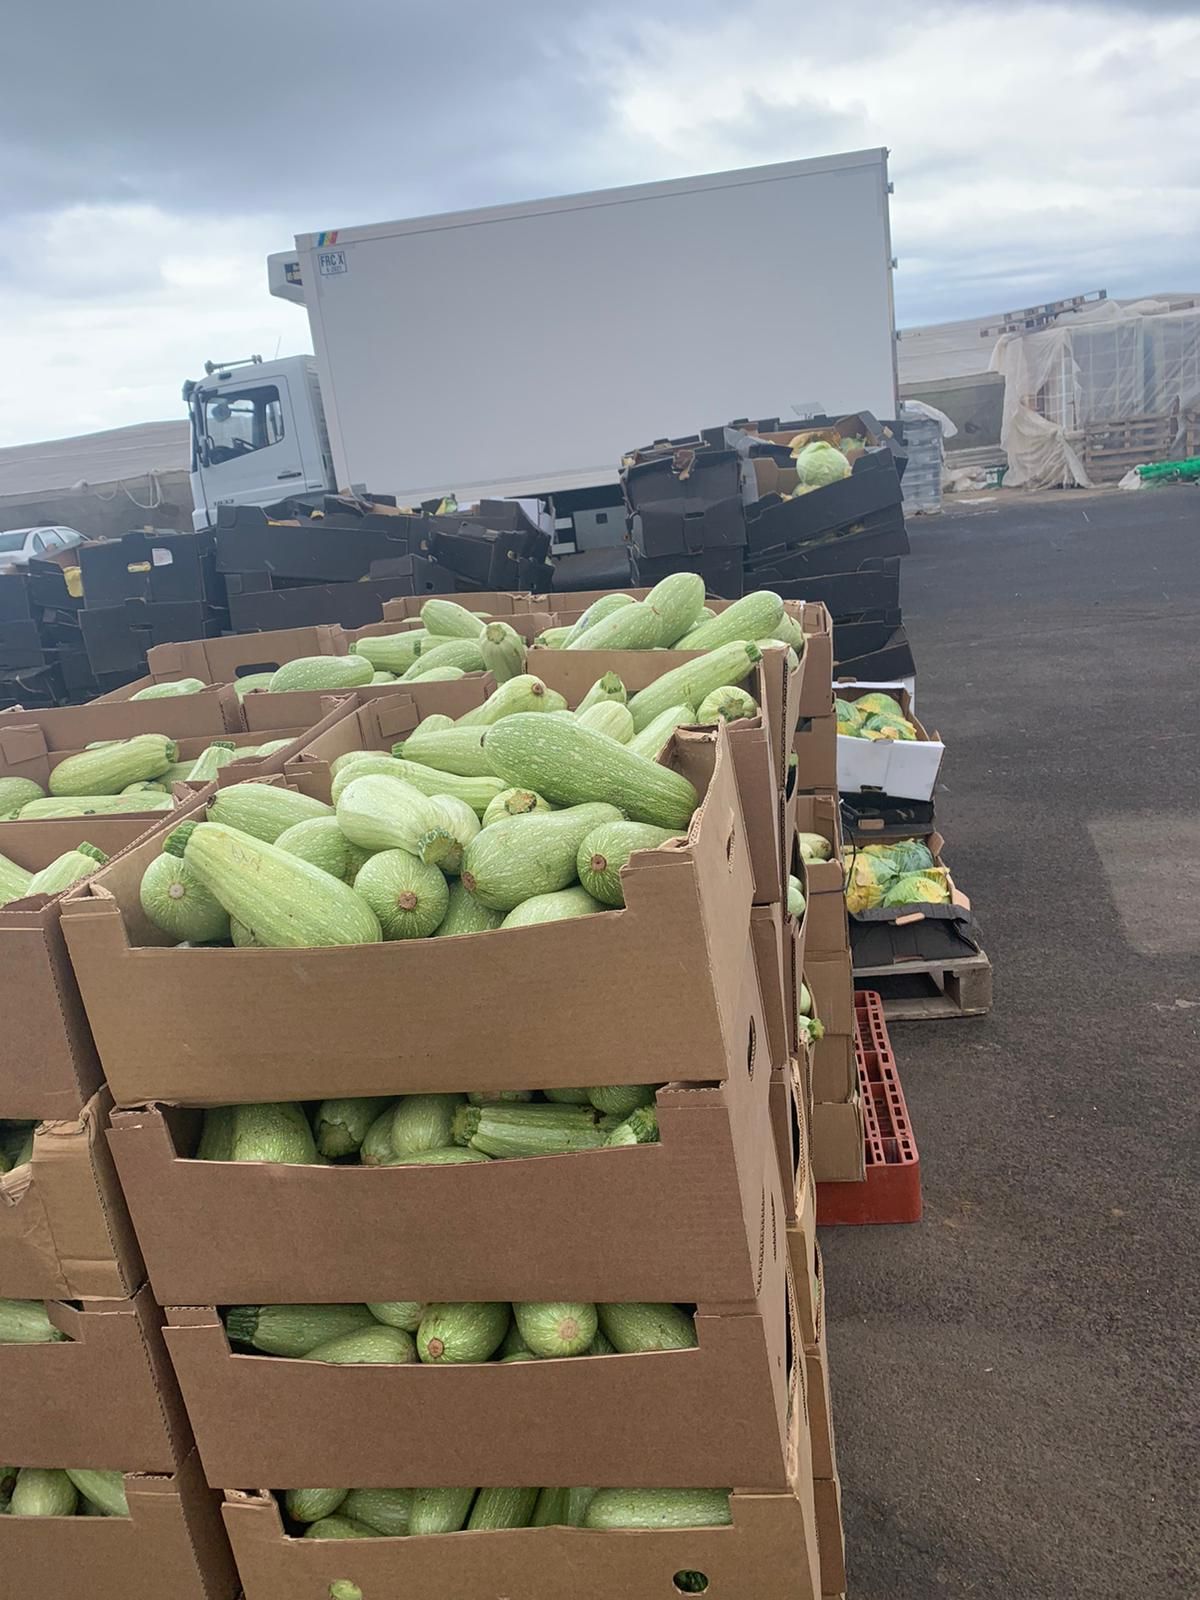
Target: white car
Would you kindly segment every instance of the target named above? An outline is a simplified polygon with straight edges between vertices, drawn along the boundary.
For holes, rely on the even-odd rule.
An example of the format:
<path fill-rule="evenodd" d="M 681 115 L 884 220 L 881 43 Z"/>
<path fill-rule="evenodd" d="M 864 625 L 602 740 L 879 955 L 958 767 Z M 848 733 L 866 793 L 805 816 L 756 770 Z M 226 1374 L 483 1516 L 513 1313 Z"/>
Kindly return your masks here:
<path fill-rule="evenodd" d="M 65 526 L 42 527 L 17 529 L 0 532 L 0 568 L 24 567 L 32 559 L 44 558 L 85 543 L 85 536 L 76 530 Z"/>

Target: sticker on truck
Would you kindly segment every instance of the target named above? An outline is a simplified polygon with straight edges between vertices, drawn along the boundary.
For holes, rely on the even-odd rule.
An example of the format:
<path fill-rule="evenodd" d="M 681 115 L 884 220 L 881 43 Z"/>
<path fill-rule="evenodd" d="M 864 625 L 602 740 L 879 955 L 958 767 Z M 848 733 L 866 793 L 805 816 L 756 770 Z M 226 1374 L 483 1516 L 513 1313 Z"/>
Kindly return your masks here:
<path fill-rule="evenodd" d="M 320 274 L 324 276 L 332 276 L 346 273 L 348 269 L 344 249 L 318 251 L 318 265 Z"/>

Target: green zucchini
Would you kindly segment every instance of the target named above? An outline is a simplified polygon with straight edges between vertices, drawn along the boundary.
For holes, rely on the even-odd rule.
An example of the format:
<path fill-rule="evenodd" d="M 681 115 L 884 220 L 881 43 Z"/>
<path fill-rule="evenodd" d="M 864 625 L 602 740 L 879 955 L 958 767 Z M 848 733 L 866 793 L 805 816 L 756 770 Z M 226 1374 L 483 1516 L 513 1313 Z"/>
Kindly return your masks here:
<path fill-rule="evenodd" d="M 784 602 L 775 592 L 767 590 L 757 590 L 735 601 L 708 621 L 702 622 L 677 641 L 675 648 L 682 650 L 710 650 L 733 642 L 758 640 L 774 636 L 784 614 Z"/>
<path fill-rule="evenodd" d="M 496 770 L 507 784 L 532 788 L 554 804 L 570 806 L 588 801 L 614 804 L 633 820 L 676 828 L 686 828 L 700 800 L 688 779 L 577 723 L 519 714 L 506 718 L 489 729 L 484 746 Z"/>
<path fill-rule="evenodd" d="M 460 1107 L 454 1118 L 454 1140 L 496 1159 L 565 1154 L 602 1147 L 614 1125 L 614 1119 L 607 1118 L 590 1105 L 495 1103 L 477 1107 L 469 1105 Z"/>
<path fill-rule="evenodd" d="M 20 810 L 19 819 L 23 821 L 46 820 L 92 815 L 138 814 L 168 810 L 173 806 L 171 797 L 165 794 L 158 800 L 143 792 L 138 794 L 81 796 L 42 799 L 29 802 Z"/>
<path fill-rule="evenodd" d="M 311 818 L 294 824 L 283 831 L 274 841 L 277 848 L 308 862 L 344 882 L 351 883 L 359 870 L 369 857 L 370 852 L 350 842 L 340 829 L 335 814 Z"/>
<path fill-rule="evenodd" d="M 329 1338 L 305 1352 L 304 1359 L 344 1365 L 371 1364 L 391 1365 L 410 1364 L 417 1360 L 414 1338 L 403 1330 L 378 1323 L 372 1319 L 372 1325 Z"/>
<path fill-rule="evenodd" d="M 416 856 L 400 848 L 380 850 L 368 859 L 354 879 L 354 890 L 378 917 L 385 941 L 430 937 L 444 918 L 449 908 L 449 893 L 445 877 L 437 866 L 425 864 Z M 387 779 L 379 781 L 397 788 L 402 787 Z M 342 802 L 358 788 L 353 784 Z"/>
<path fill-rule="evenodd" d="M 323 802 L 294 790 L 248 779 L 218 791 L 209 805 L 207 816 L 210 822 L 220 824 L 273 845 L 283 832 L 297 823 L 315 818 L 333 816 L 333 808 Z"/>
<path fill-rule="evenodd" d="M 333 1515 L 341 1507 L 349 1492 L 345 1489 L 299 1488 L 287 1490 L 284 1499 L 285 1508 L 289 1517 L 298 1522 L 313 1523 Z"/>
<path fill-rule="evenodd" d="M 0 777 L 0 818 L 10 818 L 30 803 L 45 797 L 45 792 L 41 785 L 33 780 L 21 777 Z"/>
<path fill-rule="evenodd" d="M 142 909 L 151 922 L 174 939 L 195 943 L 205 943 L 230 938 L 229 915 L 217 899 L 200 881 L 182 859 L 164 852 L 150 862 L 142 876 L 139 892 Z"/>
<path fill-rule="evenodd" d="M 660 614 L 661 624 L 656 644 L 663 647 L 670 647 L 698 624 L 704 606 L 705 588 L 703 577 L 691 572 L 677 572 L 667 576 L 651 589 L 644 602 Z"/>
<path fill-rule="evenodd" d="M 132 701 L 139 701 L 164 698 L 171 698 L 199 693 L 208 686 L 195 677 L 186 677 L 178 680 L 150 685 L 136 692 L 128 698 Z"/>
<path fill-rule="evenodd" d="M 386 1325 L 399 1328 L 411 1334 L 416 1334 L 426 1308 L 423 1302 L 387 1302 L 385 1303 L 368 1303 L 368 1308 L 377 1321 Z"/>
<path fill-rule="evenodd" d="M 302 1106 L 289 1103 L 259 1103 L 235 1106 L 234 1110 L 231 1160 L 291 1164 L 316 1164 L 317 1152 L 311 1128 Z"/>
<path fill-rule="evenodd" d="M 697 709 L 697 722 L 701 724 L 713 723 L 719 720 L 730 721 L 756 717 L 760 714 L 757 702 L 742 688 L 727 686 L 711 691 L 700 703 Z"/>
<path fill-rule="evenodd" d="M 548 649 L 560 649 L 571 632 L 571 627 L 565 626 L 555 626 L 544 630 L 537 635 L 534 642 L 537 647 Z"/>
<path fill-rule="evenodd" d="M 178 759 L 176 744 L 164 735 L 146 734 L 91 750 L 86 750 L 67 756 L 51 770 L 48 782 L 49 795 L 61 798 L 113 794 L 135 782 L 156 778 Z"/>
<path fill-rule="evenodd" d="M 448 907 L 442 922 L 435 930 L 434 937 L 445 937 L 487 931 L 499 927 L 503 919 L 503 914 L 489 909 L 481 905 L 459 879 L 449 884 Z"/>
<path fill-rule="evenodd" d="M 67 1336 L 55 1327 L 50 1321 L 43 1302 L 35 1300 L 0 1299 L 0 1344 L 40 1344 L 56 1342 L 67 1342 Z"/>
<path fill-rule="evenodd" d="M 564 648 L 573 643 L 591 628 L 610 614 L 624 607 L 634 604 L 634 596 L 624 592 L 618 591 L 600 597 L 589 605 L 566 631 L 558 647 Z"/>
<path fill-rule="evenodd" d="M 208 822 L 182 824 L 168 835 L 164 849 L 183 858 L 199 880 L 260 945 L 271 947 L 309 947 L 380 942 L 382 935 L 375 913 L 351 888 L 304 861 L 233 828 Z"/>
<path fill-rule="evenodd" d="M 437 641 L 432 638 L 420 647 L 415 662 L 400 675 L 399 682 L 410 682 L 432 668 L 453 667 L 466 672 L 480 672 L 486 669 L 479 641 L 475 639 L 455 638 Z"/>
<path fill-rule="evenodd" d="M 259 947 L 259 943 L 252 930 L 236 918 L 230 916 L 230 937 L 232 945 L 237 948 Z"/>
<path fill-rule="evenodd" d="M 392 753 L 395 758 L 416 761 L 435 769 L 465 777 L 495 776 L 483 751 L 483 728 L 453 726 L 449 729 L 427 731 L 421 725 L 409 736 L 393 745 Z"/>
<path fill-rule="evenodd" d="M 473 708 L 458 718 L 456 727 L 487 727 L 507 716 L 520 712 L 537 712 L 545 709 L 548 692 L 541 678 L 528 674 L 518 674 L 499 686 L 481 705 Z"/>
<path fill-rule="evenodd" d="M 451 1533 L 463 1530 L 476 1493 L 474 1488 L 419 1488 L 414 1490 L 408 1533 L 413 1536 Z"/>
<path fill-rule="evenodd" d="M 429 634 L 444 638 L 454 637 L 477 640 L 483 633 L 485 624 L 481 619 L 459 604 L 450 600 L 434 597 L 424 602 L 421 608 L 420 619 L 423 627 Z"/>
<path fill-rule="evenodd" d="M 501 928 L 525 927 L 563 920 L 568 920 L 604 911 L 609 909 L 594 899 L 581 887 L 575 886 L 550 893 L 532 896 L 504 917 Z"/>
<path fill-rule="evenodd" d="M 528 1103 L 534 1099 L 535 1091 L 527 1090 L 502 1090 L 498 1091 L 470 1091 L 467 1096 L 468 1103 L 478 1106 L 496 1103 Z"/>
<path fill-rule="evenodd" d="M 211 744 L 197 757 L 188 774 L 188 781 L 194 783 L 211 781 L 220 769 L 238 758 L 241 753 L 233 743 L 228 741 L 219 741 Z"/>
<path fill-rule="evenodd" d="M 367 1166 L 379 1166 L 389 1162 L 393 1154 L 391 1131 L 394 1113 L 401 1101 L 397 1099 L 388 1103 L 371 1124 L 362 1142 L 359 1153 L 360 1163 Z"/>
<path fill-rule="evenodd" d="M 633 697 L 629 704 L 637 733 L 641 732 L 666 709 L 682 704 L 697 706 L 712 690 L 741 683 L 761 658 L 760 648 L 752 640 L 731 642 L 669 671 Z"/>
<path fill-rule="evenodd" d="M 386 776 L 394 780 L 401 780 L 427 797 L 451 796 L 463 800 L 481 817 L 489 802 L 507 786 L 500 779 L 487 777 L 464 778 L 457 775 L 445 773 L 416 762 L 388 757 L 372 758 L 369 763 L 356 764 L 339 772 L 333 787 L 335 801 L 339 802 L 349 783 L 365 776 Z"/>
<path fill-rule="evenodd" d="M 665 1303 L 622 1303 L 600 1303 L 597 1309 L 601 1328 L 618 1353 L 653 1352 L 692 1348 L 697 1345 L 694 1319 L 676 1305 Z"/>
<path fill-rule="evenodd" d="M 452 795 L 436 795 L 429 798 L 459 846 L 459 851 L 447 857 L 442 869 L 455 876 L 461 868 L 462 856 L 470 842 L 481 830 L 481 819 L 472 807 L 459 797 Z"/>
<path fill-rule="evenodd" d="M 480 1152 L 459 1146 L 400 1153 L 390 1153 L 378 1164 L 389 1166 L 414 1165 L 459 1165 L 484 1163 L 490 1158 Z"/>
<path fill-rule="evenodd" d="M 306 1539 L 353 1539 L 378 1537 L 375 1530 L 363 1524 L 346 1517 L 335 1514 L 312 1523 L 307 1526 L 302 1537 Z"/>
<path fill-rule="evenodd" d="M 542 1527 L 566 1525 L 566 1520 L 568 1505 L 568 1491 L 564 1488 L 544 1488 L 539 1491 L 533 1514 L 530 1520 L 530 1527 Z"/>
<path fill-rule="evenodd" d="M 492 800 L 483 813 L 482 824 L 485 828 L 508 817 L 527 814 L 532 811 L 548 812 L 552 809 L 545 799 L 530 789 L 509 788 L 503 791 Z"/>
<path fill-rule="evenodd" d="M 158 797 L 168 793 L 168 786 L 161 781 L 147 781 L 138 782 L 128 785 L 120 793 L 124 795 L 151 795 Z"/>
<path fill-rule="evenodd" d="M 359 638 L 355 643 L 355 652 L 371 663 L 374 671 L 389 671 L 394 677 L 408 670 L 416 660 L 421 644 L 429 637 L 425 630 L 413 630 L 408 632 Z"/>
<path fill-rule="evenodd" d="M 806 899 L 802 884 L 795 876 L 789 874 L 787 893 L 787 914 L 792 917 L 802 917 L 806 908 Z"/>
<path fill-rule="evenodd" d="M 463 1103 L 463 1096 L 456 1094 L 416 1094 L 403 1097 L 392 1112 L 390 1139 L 392 1153 L 406 1157 L 417 1152 L 449 1147 L 454 1141 L 454 1121 L 458 1109 Z"/>
<path fill-rule="evenodd" d="M 371 1126 L 383 1110 L 394 1104 L 389 1097 L 361 1097 L 353 1098 L 327 1099 L 320 1104 L 314 1118 L 315 1147 L 320 1154 L 332 1159 L 357 1154 Z"/>
<path fill-rule="evenodd" d="M 552 1088 L 542 1091 L 545 1099 L 553 1103 L 579 1105 L 590 1105 L 589 1091 L 585 1088 L 567 1087 L 569 1088 Z"/>
<path fill-rule="evenodd" d="M 577 713 L 576 720 L 582 726 L 604 734 L 622 744 L 629 744 L 634 731 L 632 715 L 626 705 L 612 701 L 596 704 L 581 713 Z"/>
<path fill-rule="evenodd" d="M 66 1472 L 58 1469 L 41 1469 L 25 1467 L 19 1470 L 13 1491 L 8 1514 L 14 1517 L 65 1517 L 75 1514 L 78 1502 L 78 1493 Z"/>
<path fill-rule="evenodd" d="M 578 850 L 576 866 L 580 882 L 587 892 L 607 906 L 621 907 L 625 902 L 620 873 L 635 851 L 656 849 L 679 834 L 650 824 L 616 820 L 602 824 L 583 837 Z"/>
<path fill-rule="evenodd" d="M 611 1085 L 590 1088 L 588 1092 L 590 1103 L 601 1112 L 625 1119 L 637 1108 L 654 1104 L 657 1090 L 653 1085 Z"/>
<path fill-rule="evenodd" d="M 42 894 L 53 896 L 64 892 L 93 874 L 110 860 L 105 853 L 89 843 L 83 842 L 74 849 L 65 852 L 34 874 L 25 892 L 27 896 Z"/>
<path fill-rule="evenodd" d="M 537 1488 L 518 1488 L 486 1487 L 480 1489 L 470 1513 L 467 1524 L 468 1530 L 493 1530 L 529 1527 L 539 1493 Z"/>
<path fill-rule="evenodd" d="M 25 897 L 29 891 L 28 886 L 34 876 L 31 872 L 0 854 L 0 906 Z"/>
<path fill-rule="evenodd" d="M 331 802 L 335 808 L 340 797 L 349 783 L 362 776 L 380 776 L 403 777 L 403 773 L 397 770 L 399 763 L 385 751 L 355 751 L 337 757 L 331 765 Z"/>
<path fill-rule="evenodd" d="M 584 1354 L 598 1331 L 598 1320 L 595 1305 L 590 1303 L 513 1303 L 513 1315 L 527 1347 L 540 1358 L 572 1357 Z"/>
<path fill-rule="evenodd" d="M 254 691 L 267 690 L 274 675 L 274 670 L 247 674 L 234 679 L 234 689 L 240 702 L 248 694 Z"/>
<path fill-rule="evenodd" d="M 503 1302 L 459 1302 L 427 1305 L 416 1335 L 417 1355 L 423 1364 L 469 1364 L 485 1362 L 493 1355 L 503 1339 L 510 1322 L 510 1306 Z"/>
<path fill-rule="evenodd" d="M 375 664 L 363 656 L 355 654 L 341 655 L 325 655 L 297 658 L 280 666 L 273 674 L 267 687 L 270 693 L 352 688 L 368 684 L 375 670 Z"/>
<path fill-rule="evenodd" d="M 461 668 L 447 665 L 422 666 L 419 661 L 409 681 L 422 684 L 428 683 L 457 681 L 467 675 Z"/>
<path fill-rule="evenodd" d="M 233 1159 L 234 1136 L 237 1106 L 222 1106 L 204 1110 L 202 1131 L 195 1158 L 199 1160 L 229 1161 Z"/>
<path fill-rule="evenodd" d="M 498 1358 L 504 1358 L 515 1355 L 534 1355 L 525 1341 L 518 1325 L 514 1317 L 496 1353 Z"/>
<path fill-rule="evenodd" d="M 379 1536 L 396 1537 L 408 1534 L 413 1509 L 414 1491 L 406 1488 L 359 1488 L 351 1491 L 340 1508 L 343 1515 L 367 1527 Z"/>
<path fill-rule="evenodd" d="M 603 1332 L 598 1328 L 593 1340 L 586 1353 L 590 1356 L 610 1355 L 616 1353 L 614 1347 Z"/>
<path fill-rule="evenodd" d="M 375 686 L 397 681 L 397 674 L 387 671 L 377 670 L 373 673 L 368 686 Z"/>
<path fill-rule="evenodd" d="M 615 702 L 625 706 L 628 697 L 626 688 L 623 682 L 615 672 L 606 672 L 590 687 L 575 709 L 577 715 L 588 710 L 594 705 Z"/>
<path fill-rule="evenodd" d="M 663 618 L 657 610 L 645 602 L 636 602 L 612 611 L 574 640 L 564 646 L 564 650 L 649 650 L 658 644 L 663 628 Z"/>
<path fill-rule="evenodd" d="M 129 1512 L 123 1474 L 117 1471 L 74 1469 L 66 1469 L 68 1478 L 81 1496 L 99 1508 L 105 1516 L 126 1517 Z"/>
<path fill-rule="evenodd" d="M 508 912 L 535 895 L 547 894 L 567 887 L 576 879 L 576 860 L 582 840 L 603 823 L 621 820 L 618 808 L 601 803 L 578 805 L 554 812 L 534 812 L 500 821 L 481 831 L 466 849 L 462 869 L 462 884 L 488 909 Z"/>
<path fill-rule="evenodd" d="M 499 685 L 525 674 L 527 650 L 523 639 L 510 624 L 498 620 L 488 623 L 480 640 L 480 648 L 485 669 L 493 675 Z"/>
<path fill-rule="evenodd" d="M 610 1147 L 628 1146 L 658 1142 L 660 1135 L 656 1108 L 652 1103 L 636 1107 L 608 1136 L 605 1144 Z"/>
<path fill-rule="evenodd" d="M 806 644 L 806 638 L 801 623 L 788 612 L 785 607 L 779 623 L 771 632 L 772 637 L 794 649 L 798 654 L 802 654 Z"/>
<path fill-rule="evenodd" d="M 667 1530 L 729 1525 L 733 1521 L 729 1505 L 729 1489 L 652 1488 L 648 1489 L 600 1489 L 593 1495 L 583 1520 L 583 1527 L 590 1529 L 624 1529 Z"/>

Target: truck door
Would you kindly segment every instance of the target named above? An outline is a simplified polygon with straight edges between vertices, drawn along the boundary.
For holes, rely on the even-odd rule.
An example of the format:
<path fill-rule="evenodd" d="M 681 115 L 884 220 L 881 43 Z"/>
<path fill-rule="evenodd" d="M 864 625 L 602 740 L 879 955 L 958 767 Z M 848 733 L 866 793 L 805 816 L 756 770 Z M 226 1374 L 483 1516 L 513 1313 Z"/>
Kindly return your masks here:
<path fill-rule="evenodd" d="M 305 488 L 305 473 L 294 409 L 286 377 L 277 376 L 266 382 L 247 382 L 240 386 L 201 387 L 193 400 L 197 430 L 196 453 L 207 507 L 211 510 L 221 504 L 268 505 Z"/>

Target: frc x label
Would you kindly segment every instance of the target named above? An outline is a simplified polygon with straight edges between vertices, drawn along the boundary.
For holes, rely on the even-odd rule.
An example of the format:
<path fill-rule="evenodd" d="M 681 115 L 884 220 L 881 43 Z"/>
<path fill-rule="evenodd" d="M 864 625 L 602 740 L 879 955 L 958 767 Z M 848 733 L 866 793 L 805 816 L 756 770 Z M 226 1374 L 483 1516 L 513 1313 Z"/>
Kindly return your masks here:
<path fill-rule="evenodd" d="M 348 269 L 344 250 L 340 249 L 318 251 L 318 265 L 320 274 L 324 276 L 332 276 L 346 273 Z"/>

